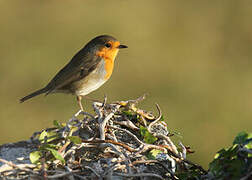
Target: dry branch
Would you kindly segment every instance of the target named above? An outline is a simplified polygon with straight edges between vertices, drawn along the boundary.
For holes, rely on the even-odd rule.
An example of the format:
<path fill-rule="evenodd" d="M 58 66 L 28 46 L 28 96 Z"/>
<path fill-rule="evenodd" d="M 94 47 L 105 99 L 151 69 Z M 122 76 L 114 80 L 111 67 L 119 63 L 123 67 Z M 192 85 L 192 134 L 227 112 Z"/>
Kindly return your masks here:
<path fill-rule="evenodd" d="M 42 176 L 46 179 L 100 179 L 107 178 L 114 179 L 117 177 L 136 179 L 140 178 L 147 179 L 178 179 L 175 173 L 180 167 L 187 168 L 193 167 L 199 169 L 203 174 L 207 172 L 201 167 L 185 159 L 186 155 L 186 147 L 181 144 L 183 152 L 179 152 L 177 148 L 169 136 L 169 133 L 166 126 L 164 126 L 164 122 L 160 122 L 162 115 L 160 107 L 156 104 L 158 115 L 156 117 L 149 112 L 138 108 L 136 105 L 145 98 L 145 95 L 135 100 L 121 101 L 109 104 L 108 105 L 106 96 L 103 102 L 94 102 L 93 105 L 95 116 L 87 112 L 78 111 L 64 126 L 60 124 L 56 127 L 46 129 L 42 131 L 34 133 L 31 140 L 37 143 L 38 152 L 43 146 L 52 145 L 59 147 L 56 152 L 43 151 L 43 156 L 38 164 L 37 168 L 22 167 L 0 158 L 0 162 L 12 166 L 12 170 L 2 171 L 0 166 L 0 177 L 8 177 L 8 174 L 16 178 L 24 178 L 31 177 L 36 179 Z M 52 160 L 52 152 L 57 153 L 64 158 L 64 162 L 57 159 Z M 45 137 L 43 141 L 39 140 L 39 136 L 45 132 L 55 134 L 49 137 Z M 157 155 L 153 155 L 154 161 L 149 158 L 153 150 L 157 151 Z M 145 138 L 152 138 L 155 140 L 150 144 Z M 148 132 L 146 136 L 142 134 L 143 129 Z M 80 142 L 77 142 L 79 137 Z"/>

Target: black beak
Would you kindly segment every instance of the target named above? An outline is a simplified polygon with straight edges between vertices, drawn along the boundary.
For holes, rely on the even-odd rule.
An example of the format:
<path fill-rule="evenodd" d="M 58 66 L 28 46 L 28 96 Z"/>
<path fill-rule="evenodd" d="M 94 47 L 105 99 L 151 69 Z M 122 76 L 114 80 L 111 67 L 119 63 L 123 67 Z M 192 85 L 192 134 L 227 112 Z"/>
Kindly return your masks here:
<path fill-rule="evenodd" d="M 119 49 L 128 48 L 128 46 L 124 45 L 119 45 L 118 47 Z"/>

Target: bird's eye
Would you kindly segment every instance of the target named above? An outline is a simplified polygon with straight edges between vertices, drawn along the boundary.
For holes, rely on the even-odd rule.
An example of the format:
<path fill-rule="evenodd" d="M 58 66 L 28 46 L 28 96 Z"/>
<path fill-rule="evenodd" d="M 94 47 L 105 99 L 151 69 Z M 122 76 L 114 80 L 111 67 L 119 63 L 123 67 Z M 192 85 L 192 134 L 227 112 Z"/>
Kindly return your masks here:
<path fill-rule="evenodd" d="M 108 48 L 112 47 L 111 46 L 111 44 L 107 43 L 104 45 Z"/>

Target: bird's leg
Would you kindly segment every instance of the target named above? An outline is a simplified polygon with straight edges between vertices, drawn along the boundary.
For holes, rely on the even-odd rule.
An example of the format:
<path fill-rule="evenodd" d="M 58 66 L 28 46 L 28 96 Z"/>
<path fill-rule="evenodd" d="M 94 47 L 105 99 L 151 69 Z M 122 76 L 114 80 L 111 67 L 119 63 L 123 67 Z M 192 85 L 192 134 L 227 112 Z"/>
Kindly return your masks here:
<path fill-rule="evenodd" d="M 77 101 L 79 106 L 81 110 L 82 111 L 83 111 L 83 107 L 81 102 L 82 96 L 77 96 Z"/>

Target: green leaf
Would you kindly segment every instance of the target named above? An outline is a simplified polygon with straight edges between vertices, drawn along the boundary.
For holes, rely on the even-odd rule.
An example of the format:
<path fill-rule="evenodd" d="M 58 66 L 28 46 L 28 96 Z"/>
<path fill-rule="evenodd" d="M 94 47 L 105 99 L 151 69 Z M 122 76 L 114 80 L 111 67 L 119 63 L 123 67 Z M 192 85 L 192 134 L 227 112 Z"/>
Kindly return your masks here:
<path fill-rule="evenodd" d="M 39 151 L 35 151 L 31 152 L 29 156 L 31 163 L 35 164 L 39 162 L 40 158 L 42 157 L 42 153 Z"/>
<path fill-rule="evenodd" d="M 147 129 L 148 128 L 146 128 L 142 126 L 140 126 L 140 133 L 144 138 L 144 142 L 145 142 L 149 144 L 152 144 L 158 139 L 150 133 Z"/>
<path fill-rule="evenodd" d="M 53 124 L 56 128 L 61 128 L 64 127 L 60 124 L 62 123 L 59 123 L 56 119 L 55 121 L 54 119 Z"/>
<path fill-rule="evenodd" d="M 82 139 L 80 137 L 76 136 L 68 136 L 67 139 L 68 139 L 75 144 L 81 144 L 82 143 Z"/>
<path fill-rule="evenodd" d="M 61 161 L 62 164 L 65 164 L 65 161 L 61 154 L 56 150 L 51 148 L 45 148 L 49 151 L 50 151 L 55 158 Z"/>
<path fill-rule="evenodd" d="M 46 138 L 44 137 L 48 137 L 48 135 L 46 131 L 44 131 L 46 130 L 42 131 L 39 137 L 39 140 L 42 141 Z"/>
<path fill-rule="evenodd" d="M 75 126 L 72 126 L 70 131 L 69 136 L 71 136 L 74 132 L 78 130 L 79 128 Z"/>
<path fill-rule="evenodd" d="M 138 121 L 140 117 L 138 114 L 130 110 L 126 111 L 127 110 L 123 111 L 122 110 L 122 114 L 126 115 L 129 120 L 132 121 Z"/>
<path fill-rule="evenodd" d="M 155 160 L 158 154 L 162 153 L 162 151 L 157 149 L 152 149 L 147 156 L 149 160 L 150 159 Z"/>
<path fill-rule="evenodd" d="M 236 137 L 234 141 L 232 146 L 228 148 L 222 149 L 215 155 L 215 159 L 209 164 L 209 172 L 210 172 L 214 175 L 214 179 L 233 179 L 239 179 L 245 175 L 247 173 L 249 165 L 249 161 L 248 157 L 250 157 L 250 153 L 244 152 L 240 150 L 245 147 L 246 147 L 246 145 L 250 146 L 252 140 L 251 137 L 251 133 L 241 132 Z"/>
<path fill-rule="evenodd" d="M 133 116 L 135 114 L 133 112 L 128 110 L 129 111 L 124 110 L 123 112 L 122 110 L 122 114 L 129 116 Z"/>
<path fill-rule="evenodd" d="M 243 131 L 244 132 L 241 132 L 236 136 L 234 142 L 233 140 L 233 144 L 244 144 L 246 142 L 248 135 L 248 133 L 247 133 Z"/>
<path fill-rule="evenodd" d="M 244 147 L 248 149 L 252 149 L 252 139 L 249 141 L 248 142 Z"/>
<path fill-rule="evenodd" d="M 46 150 L 48 148 L 58 149 L 60 146 L 53 144 L 45 144 L 41 146 L 40 149 L 42 150 Z"/>
<path fill-rule="evenodd" d="M 144 126 L 140 126 L 140 133 L 142 137 L 143 135 L 143 138 L 148 130 L 146 129 L 148 128 L 142 127 Z"/>
<path fill-rule="evenodd" d="M 248 149 L 252 149 L 252 133 L 248 133 L 248 134 L 245 144 L 247 145 L 243 146 Z M 250 153 L 250 155 L 251 155 L 251 154 Z"/>
<path fill-rule="evenodd" d="M 245 148 L 251 149 L 252 147 L 252 133 L 247 133 L 243 131 L 244 132 L 241 132 L 236 136 L 234 141 L 233 144 L 240 144 L 245 146 Z"/>
<path fill-rule="evenodd" d="M 157 139 L 156 137 L 152 135 L 148 132 L 144 138 L 144 141 L 149 144 L 153 144 Z"/>
<path fill-rule="evenodd" d="M 57 138 L 56 134 L 57 135 L 55 132 L 50 131 L 48 132 L 44 130 L 45 131 L 42 131 L 39 137 L 39 140 L 43 143 L 45 143 L 45 139 L 47 136 L 47 142 L 49 142 Z"/>

